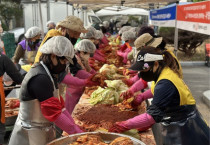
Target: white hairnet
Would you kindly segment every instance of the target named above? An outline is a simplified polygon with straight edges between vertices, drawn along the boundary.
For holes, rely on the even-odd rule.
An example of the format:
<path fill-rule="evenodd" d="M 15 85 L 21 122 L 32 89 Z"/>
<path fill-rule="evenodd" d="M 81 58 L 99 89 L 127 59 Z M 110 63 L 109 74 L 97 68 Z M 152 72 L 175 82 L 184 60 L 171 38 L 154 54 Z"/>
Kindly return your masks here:
<path fill-rule="evenodd" d="M 131 40 L 135 40 L 136 38 L 136 37 L 135 33 L 130 31 L 127 31 L 123 33 L 122 36 L 122 40 L 124 41 Z"/>
<path fill-rule="evenodd" d="M 138 27 L 133 27 L 128 31 L 134 32 L 137 37 L 137 35 L 138 31 L 139 33 L 140 28 Z"/>
<path fill-rule="evenodd" d="M 107 21 L 103 21 L 103 26 L 106 28 L 110 27 L 109 26 L 109 22 Z"/>
<path fill-rule="evenodd" d="M 121 34 L 122 34 L 127 31 L 131 29 L 133 27 L 129 26 L 123 26 L 118 33 Z"/>
<path fill-rule="evenodd" d="M 36 37 L 36 36 L 41 35 L 41 29 L 39 27 L 35 26 L 30 28 L 29 28 L 25 34 L 26 39 L 27 38 L 31 38 Z"/>
<path fill-rule="evenodd" d="M 40 51 L 41 52 L 44 54 L 55 54 L 55 55 L 60 57 L 65 56 L 72 64 L 72 60 L 71 60 L 74 56 L 75 52 L 74 54 L 74 49 L 72 44 L 71 43 L 66 37 L 62 36 L 55 36 L 51 38 L 45 43 L 41 46 Z"/>
<path fill-rule="evenodd" d="M 56 26 L 55 22 L 51 21 L 49 21 L 46 23 L 46 27 L 48 27 L 49 24 L 54 24 L 52 25 Z"/>
<path fill-rule="evenodd" d="M 85 39 L 88 39 L 95 38 L 96 30 L 94 27 L 90 26 L 85 28 L 89 31 L 86 33 L 81 33 L 81 37 Z"/>
<path fill-rule="evenodd" d="M 76 45 L 75 50 L 77 51 L 81 51 L 89 53 L 94 53 L 96 49 L 96 47 L 92 41 L 87 39 L 84 39 L 82 40 Z"/>
<path fill-rule="evenodd" d="M 102 32 L 98 30 L 96 30 L 95 39 L 102 39 L 104 36 Z"/>

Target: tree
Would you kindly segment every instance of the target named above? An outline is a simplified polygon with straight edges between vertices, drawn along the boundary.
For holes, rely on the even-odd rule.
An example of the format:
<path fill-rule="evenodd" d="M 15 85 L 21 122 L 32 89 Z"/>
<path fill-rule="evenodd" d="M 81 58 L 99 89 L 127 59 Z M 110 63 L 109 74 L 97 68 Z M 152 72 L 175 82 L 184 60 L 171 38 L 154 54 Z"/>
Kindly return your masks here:
<path fill-rule="evenodd" d="M 193 2 L 197 2 L 204 1 L 206 0 L 193 0 Z"/>
<path fill-rule="evenodd" d="M 10 20 L 13 20 L 11 19 L 15 18 L 17 19 L 22 17 L 22 10 L 20 6 L 20 4 L 21 0 L 1 0 L 0 7 L 0 17 L 1 21 L 3 24 L 3 28 L 6 30 L 8 30 L 8 28 Z"/>
<path fill-rule="evenodd" d="M 202 44 L 203 42 L 204 41 L 210 37 L 207 35 L 194 32 L 183 30 L 179 29 L 178 32 L 178 50 L 179 50 L 185 53 L 186 56 L 193 56 L 196 52 L 196 48 Z M 174 28 L 167 28 L 161 27 L 160 30 L 160 34 L 168 44 L 174 44 Z"/>

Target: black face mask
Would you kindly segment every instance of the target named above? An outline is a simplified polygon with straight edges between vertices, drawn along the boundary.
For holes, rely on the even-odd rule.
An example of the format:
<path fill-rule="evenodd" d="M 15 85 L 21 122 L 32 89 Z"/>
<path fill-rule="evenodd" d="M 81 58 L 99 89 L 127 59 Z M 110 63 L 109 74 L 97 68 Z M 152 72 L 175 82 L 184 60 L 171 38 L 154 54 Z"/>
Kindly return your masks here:
<path fill-rule="evenodd" d="M 99 49 L 99 44 L 94 45 L 96 46 L 96 49 Z"/>
<path fill-rule="evenodd" d="M 139 78 L 141 78 L 146 81 L 149 82 L 154 80 L 154 78 L 153 69 L 148 70 L 150 71 L 145 72 L 141 72 L 138 74 Z"/>
<path fill-rule="evenodd" d="M 57 65 L 53 65 L 52 63 L 52 67 L 51 72 L 54 74 L 58 74 L 64 71 L 65 71 L 66 67 L 66 64 L 61 64 L 61 63 L 58 57 L 56 57 L 57 59 L 57 63 L 58 61 Z"/>
<path fill-rule="evenodd" d="M 71 41 L 72 45 L 75 45 L 77 41 L 77 38 L 71 38 L 67 32 L 65 36 L 65 37 Z"/>
<path fill-rule="evenodd" d="M 94 53 L 90 53 L 90 57 L 93 57 L 94 55 Z"/>
<path fill-rule="evenodd" d="M 40 39 L 35 40 L 37 41 L 31 42 L 33 41 L 28 41 L 28 44 L 31 46 L 33 46 L 39 43 L 40 41 Z"/>
<path fill-rule="evenodd" d="M 37 39 L 34 43 L 36 44 L 40 42 L 40 39 Z"/>
<path fill-rule="evenodd" d="M 138 77 L 143 79 L 144 80 L 148 82 L 151 81 L 155 81 L 156 82 L 160 74 L 159 67 L 154 73 L 153 70 L 153 66 L 149 71 L 145 72 L 140 72 L 138 75 Z"/>

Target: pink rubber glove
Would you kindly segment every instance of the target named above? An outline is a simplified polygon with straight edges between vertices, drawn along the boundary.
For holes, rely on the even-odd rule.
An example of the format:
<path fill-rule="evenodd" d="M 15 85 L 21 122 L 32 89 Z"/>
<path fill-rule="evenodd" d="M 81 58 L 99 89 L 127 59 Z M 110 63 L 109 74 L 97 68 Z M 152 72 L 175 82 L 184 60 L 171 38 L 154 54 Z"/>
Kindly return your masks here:
<path fill-rule="evenodd" d="M 56 126 L 57 126 L 61 129 L 69 134 L 81 133 L 83 132 L 75 123 L 71 117 L 71 119 L 69 118 L 70 114 L 69 115 L 65 115 L 69 113 L 65 110 L 67 112 L 63 113 L 63 111 L 54 122 Z"/>
<path fill-rule="evenodd" d="M 125 124 L 129 129 L 133 129 L 136 128 L 140 131 L 144 131 L 148 129 L 154 124 L 155 124 L 155 121 L 152 116 L 146 113 L 139 115 L 126 121 Z"/>
<path fill-rule="evenodd" d="M 81 96 L 84 91 L 84 88 L 76 88 L 78 89 L 72 88 L 67 88 L 66 91 L 65 106 L 69 113 L 72 114 L 73 111 L 77 103 L 78 103 Z"/>
<path fill-rule="evenodd" d="M 143 101 L 150 98 L 153 98 L 153 93 L 152 95 L 151 89 L 148 89 L 148 90 L 136 96 L 132 103 L 132 105 L 134 108 L 141 104 L 142 102 Z"/>
<path fill-rule="evenodd" d="M 73 77 L 69 72 L 64 78 L 62 82 L 63 83 L 69 86 L 70 85 L 73 87 L 77 87 L 75 88 L 80 87 L 84 87 L 86 85 L 86 81 L 84 79 L 80 79 L 76 77 Z"/>
<path fill-rule="evenodd" d="M 109 41 L 105 35 L 104 36 L 101 40 L 102 43 L 106 45 L 110 42 Z"/>
<path fill-rule="evenodd" d="M 155 122 L 155 121 L 152 116 L 146 113 L 139 115 L 131 119 L 124 121 L 120 122 L 116 122 L 109 130 L 109 132 L 114 132 L 119 133 L 132 129 L 138 129 L 139 131 L 143 131 L 149 129 Z"/>
<path fill-rule="evenodd" d="M 92 75 L 93 72 L 93 75 L 95 71 L 92 69 L 91 72 L 88 72 L 84 70 L 80 70 L 76 73 L 75 77 L 82 79 L 86 79 Z"/>
<path fill-rule="evenodd" d="M 138 74 L 133 77 L 129 79 L 129 81 L 134 83 L 137 82 L 140 78 L 138 76 Z"/>
<path fill-rule="evenodd" d="M 125 52 L 123 55 L 123 63 L 126 64 L 128 60 L 127 57 L 127 56 L 129 52 Z"/>
<path fill-rule="evenodd" d="M 92 70 L 88 73 L 92 74 L 96 74 L 96 71 L 94 69 L 90 69 Z"/>
<path fill-rule="evenodd" d="M 104 57 L 106 56 L 102 53 L 101 52 L 99 49 L 96 49 L 95 52 L 96 53 L 101 56 Z"/>
<path fill-rule="evenodd" d="M 129 90 L 130 90 L 135 93 L 136 92 L 141 90 L 147 88 L 148 84 L 147 86 L 147 82 L 142 79 L 140 79 L 136 82 L 135 82 Z"/>
<path fill-rule="evenodd" d="M 103 57 L 105 56 L 103 56 L 98 53 L 94 53 L 93 59 L 94 58 L 96 60 L 104 62 L 106 62 L 105 58 Z"/>

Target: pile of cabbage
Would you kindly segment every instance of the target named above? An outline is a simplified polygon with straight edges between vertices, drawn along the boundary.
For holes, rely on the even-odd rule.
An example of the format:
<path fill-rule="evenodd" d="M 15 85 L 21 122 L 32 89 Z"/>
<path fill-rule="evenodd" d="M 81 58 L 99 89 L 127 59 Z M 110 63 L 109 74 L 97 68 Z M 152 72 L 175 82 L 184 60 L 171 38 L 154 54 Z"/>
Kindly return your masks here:
<path fill-rule="evenodd" d="M 120 94 L 123 92 L 124 92 L 128 89 L 127 85 L 126 85 L 121 81 L 123 80 L 105 80 L 106 84 L 107 84 L 107 88 L 102 88 L 100 87 L 91 94 L 90 103 L 94 105 L 99 104 L 116 104 L 122 101 L 120 98 Z"/>
<path fill-rule="evenodd" d="M 124 76 L 117 73 L 118 70 L 116 66 L 112 64 L 111 65 L 105 64 L 100 68 L 99 72 L 101 73 L 105 72 L 107 79 L 111 79 L 110 80 L 123 78 Z"/>

